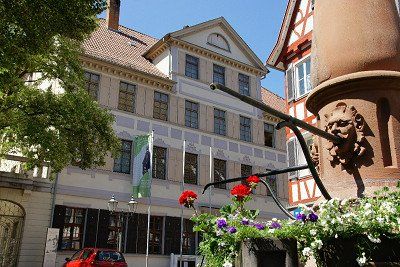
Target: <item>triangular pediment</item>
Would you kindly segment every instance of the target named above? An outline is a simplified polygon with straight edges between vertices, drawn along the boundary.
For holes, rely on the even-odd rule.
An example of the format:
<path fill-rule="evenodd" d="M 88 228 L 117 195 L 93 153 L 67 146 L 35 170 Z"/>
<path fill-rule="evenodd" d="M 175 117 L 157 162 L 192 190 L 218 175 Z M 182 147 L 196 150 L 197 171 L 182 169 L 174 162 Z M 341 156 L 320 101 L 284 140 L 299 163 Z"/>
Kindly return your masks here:
<path fill-rule="evenodd" d="M 223 17 L 215 19 L 189 27 L 186 27 L 181 30 L 171 33 L 170 36 L 188 43 L 210 50 L 214 52 L 238 61 L 262 70 L 266 71 L 264 64 L 230 25 Z"/>

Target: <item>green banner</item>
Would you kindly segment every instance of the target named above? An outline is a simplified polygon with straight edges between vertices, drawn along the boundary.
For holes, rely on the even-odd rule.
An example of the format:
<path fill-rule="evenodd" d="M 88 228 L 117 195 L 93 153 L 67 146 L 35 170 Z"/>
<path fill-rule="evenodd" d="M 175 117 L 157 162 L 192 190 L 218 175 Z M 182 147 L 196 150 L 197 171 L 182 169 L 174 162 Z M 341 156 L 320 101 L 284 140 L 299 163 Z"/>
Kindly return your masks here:
<path fill-rule="evenodd" d="M 151 156 L 152 148 L 151 135 L 143 135 L 134 137 L 134 141 L 133 178 L 133 197 L 135 198 L 150 197 L 151 193 L 151 189 L 152 169 L 151 163 L 152 155 Z"/>

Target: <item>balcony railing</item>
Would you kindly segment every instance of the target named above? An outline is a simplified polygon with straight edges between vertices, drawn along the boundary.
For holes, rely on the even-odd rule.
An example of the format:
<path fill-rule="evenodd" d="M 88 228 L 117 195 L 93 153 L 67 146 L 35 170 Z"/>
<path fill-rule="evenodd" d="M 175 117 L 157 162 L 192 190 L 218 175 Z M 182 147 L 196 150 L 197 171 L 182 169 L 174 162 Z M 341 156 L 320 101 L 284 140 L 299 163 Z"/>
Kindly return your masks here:
<path fill-rule="evenodd" d="M 36 167 L 32 170 L 28 171 L 24 170 L 23 165 L 26 161 L 26 158 L 21 156 L 15 155 L 7 155 L 4 159 L 0 159 L 0 177 L 3 176 L 25 179 L 48 179 L 50 175 L 50 169 L 46 163 L 41 167 Z"/>

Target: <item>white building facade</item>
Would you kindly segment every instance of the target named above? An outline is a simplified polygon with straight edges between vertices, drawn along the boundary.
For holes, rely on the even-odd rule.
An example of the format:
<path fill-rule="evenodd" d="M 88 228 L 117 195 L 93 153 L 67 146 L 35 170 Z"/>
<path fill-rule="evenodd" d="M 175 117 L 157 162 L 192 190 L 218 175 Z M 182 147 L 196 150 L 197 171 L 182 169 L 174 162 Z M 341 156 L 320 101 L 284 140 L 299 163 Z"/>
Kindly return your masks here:
<path fill-rule="evenodd" d="M 154 131 L 152 199 L 150 227 L 149 266 L 171 266 L 171 253 L 179 255 L 180 227 L 180 207 L 177 200 L 181 192 L 180 183 L 184 178 L 186 190 L 192 190 L 198 193 L 198 209 L 206 211 L 210 205 L 214 211 L 229 202 L 232 184 L 219 188 L 212 188 L 210 204 L 208 194 L 201 195 L 202 189 L 208 182 L 286 167 L 285 132 L 272 130 L 278 120 L 220 91 L 212 91 L 208 85 L 213 82 L 220 82 L 241 93 L 261 101 L 262 90 L 260 81 L 268 72 L 262 63 L 224 18 L 218 18 L 168 34 L 159 40 L 122 26 L 114 27 L 109 23 L 110 19 L 99 21 L 100 26 L 84 44 L 84 53 L 81 59 L 86 72 L 88 91 L 98 103 L 115 115 L 114 131 L 122 141 L 121 156 L 116 159 L 109 157 L 105 166 L 84 170 L 71 166 L 64 169 L 55 181 L 48 181 L 48 169 L 24 175 L 14 167 L 3 167 L 0 177 L 0 201 L 15 202 L 23 211 L 24 227 L 21 231 L 21 245 L 19 249 L 19 266 L 42 266 L 47 227 L 60 228 L 56 258 L 57 266 L 61 266 L 74 252 L 85 247 L 117 248 L 119 243 L 129 266 L 145 266 L 145 261 L 148 199 L 140 199 L 135 215 L 127 214 L 127 206 L 132 190 L 133 138 Z M 248 204 L 251 209 L 260 209 L 260 220 L 286 217 L 275 204 L 265 188 L 260 187 L 256 190 L 253 201 Z M 184 210 L 184 255 L 195 255 L 199 237 L 192 231 L 191 210 Z M 285 174 L 269 178 L 270 183 L 283 203 L 287 204 L 288 186 Z M 107 209 L 107 202 L 113 194 L 118 201 L 121 213 L 110 213 Z M 1 163 L 18 167 L 18 159 L 10 159 Z M 186 139 L 185 167 L 183 172 L 183 143 Z M 210 166 L 210 147 L 212 152 L 211 171 Z M 109 12 L 108 16 L 115 16 L 116 12 Z M 263 91 L 264 99 L 270 92 Z"/>

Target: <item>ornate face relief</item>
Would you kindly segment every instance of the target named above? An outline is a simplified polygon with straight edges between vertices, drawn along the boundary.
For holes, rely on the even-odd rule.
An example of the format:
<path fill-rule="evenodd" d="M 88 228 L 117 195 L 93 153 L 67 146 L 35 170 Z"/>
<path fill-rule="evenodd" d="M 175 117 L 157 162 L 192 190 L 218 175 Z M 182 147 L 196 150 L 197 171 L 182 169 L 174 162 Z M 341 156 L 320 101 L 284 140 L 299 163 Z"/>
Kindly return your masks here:
<path fill-rule="evenodd" d="M 327 132 L 340 137 L 345 141 L 340 145 L 329 142 L 326 148 L 329 152 L 329 156 L 328 158 L 333 165 L 339 164 L 346 165 L 353 161 L 356 158 L 364 154 L 365 150 L 364 143 L 365 139 L 363 131 L 364 129 L 364 119 L 357 111 L 354 106 L 348 106 L 344 103 L 338 103 L 335 109 L 329 115 L 325 115 L 327 123 L 325 129 Z"/>

